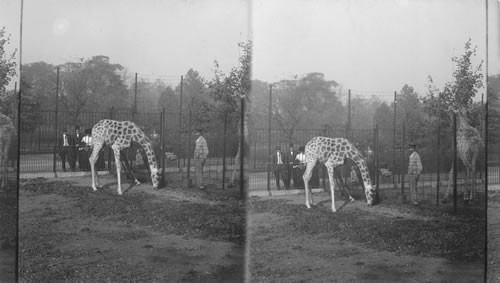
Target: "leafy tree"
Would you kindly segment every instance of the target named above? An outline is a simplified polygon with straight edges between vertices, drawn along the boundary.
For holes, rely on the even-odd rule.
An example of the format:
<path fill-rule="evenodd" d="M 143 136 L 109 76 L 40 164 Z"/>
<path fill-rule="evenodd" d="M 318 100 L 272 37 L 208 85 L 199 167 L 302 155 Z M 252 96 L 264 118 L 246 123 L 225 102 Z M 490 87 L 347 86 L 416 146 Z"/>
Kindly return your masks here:
<path fill-rule="evenodd" d="M 488 148 L 491 149 L 491 158 L 495 153 L 497 160 L 500 160 L 500 152 L 493 148 L 497 148 L 500 143 L 500 75 L 498 75 L 489 77 L 488 82 L 488 94 L 487 98 L 488 104 L 488 142 L 492 145 Z"/>
<path fill-rule="evenodd" d="M 69 62 L 63 65 L 60 72 L 61 82 L 61 102 L 64 106 L 72 115 L 74 122 L 78 120 L 79 115 L 84 111 L 107 111 L 110 105 L 116 109 L 129 108 L 128 93 L 126 86 L 120 73 L 123 68 L 120 64 L 111 64 L 108 57 L 104 56 L 95 56 L 87 60 L 82 59 L 78 62 Z"/>
<path fill-rule="evenodd" d="M 5 26 L 0 31 L 0 97 L 3 97 L 5 94 L 6 88 L 12 78 L 16 73 L 16 68 L 15 55 L 17 50 L 11 54 L 7 54 L 5 47 L 10 43 L 10 35 L 6 35 Z"/>
<path fill-rule="evenodd" d="M 483 75 L 481 72 L 483 61 L 476 67 L 473 66 L 472 59 L 476 54 L 476 47 L 471 48 L 471 38 L 465 43 L 464 54 L 458 57 L 452 57 L 452 61 L 455 63 L 456 67 L 453 73 L 453 81 L 446 83 L 444 89 L 441 91 L 433 85 L 432 77 L 429 75 L 428 91 L 427 95 L 423 98 L 424 110 L 429 116 L 429 120 L 440 123 L 441 130 L 439 134 L 446 136 L 450 136 L 452 123 L 452 112 L 449 110 L 458 110 L 464 113 L 472 125 L 480 125 L 479 117 L 484 117 L 484 113 L 473 115 L 469 115 L 476 111 L 483 111 L 476 109 L 478 105 L 474 105 L 473 99 L 483 86 Z"/>
<path fill-rule="evenodd" d="M 276 124 L 283 132 L 287 138 L 291 140 L 296 129 L 303 127 L 312 128 L 319 128 L 325 125 L 330 126 L 336 126 L 345 121 L 345 109 L 340 102 L 337 94 L 334 88 L 338 85 L 336 81 L 326 81 L 322 73 L 310 73 L 295 80 L 284 80 L 274 84 L 273 93 L 273 118 Z"/>
<path fill-rule="evenodd" d="M 370 99 L 364 99 L 360 97 L 355 97 L 351 99 L 351 128 L 356 129 L 372 129 L 375 125 L 373 118 L 378 108 L 382 103 L 381 101 L 377 96 L 373 95 Z M 379 128 L 382 127 L 379 123 Z"/>
<path fill-rule="evenodd" d="M 54 110 L 55 105 L 56 81 L 57 81 L 56 74 L 56 69 L 53 65 L 43 62 L 34 62 L 36 63 L 23 64 L 22 80 L 31 87 L 31 91 L 33 95 L 33 99 L 37 102 L 41 110 Z"/>
<path fill-rule="evenodd" d="M 391 129 L 393 126 L 393 121 L 394 119 L 393 114 L 393 110 L 387 103 L 383 102 L 379 106 L 375 111 L 373 118 L 374 122 L 379 125 L 379 128 L 386 129 Z"/>
<path fill-rule="evenodd" d="M 251 94 L 252 100 L 248 108 L 250 114 L 249 118 L 251 122 L 249 123 L 252 125 L 251 130 L 257 128 L 267 128 L 269 120 L 269 84 L 265 82 L 257 80 L 252 80 Z"/>
<path fill-rule="evenodd" d="M 214 117 L 214 121 L 219 121 L 223 122 L 224 116 L 227 112 L 228 117 L 228 121 L 239 121 L 241 116 L 241 98 L 243 97 L 247 103 L 251 101 L 250 93 L 251 87 L 251 80 L 252 42 L 250 41 L 245 43 L 241 42 L 237 45 L 242 49 L 242 54 L 239 59 L 239 66 L 233 67 L 228 75 L 221 71 L 217 61 L 214 62 L 215 66 L 214 77 L 208 84 L 210 95 L 214 102 L 212 106 Z M 238 133 L 239 123 L 232 123 L 229 129 L 230 133 Z M 249 111 L 245 112 L 245 122 L 249 124 Z M 249 136 L 246 140 L 247 144 L 250 140 Z M 247 129 L 252 125 L 246 125 Z M 250 108 L 247 106 L 247 110 Z"/>
<path fill-rule="evenodd" d="M 179 111 L 179 95 L 175 92 L 173 88 L 169 86 L 166 86 L 161 92 L 158 98 L 158 106 L 160 109 L 164 109 L 168 113 L 178 113 Z"/>

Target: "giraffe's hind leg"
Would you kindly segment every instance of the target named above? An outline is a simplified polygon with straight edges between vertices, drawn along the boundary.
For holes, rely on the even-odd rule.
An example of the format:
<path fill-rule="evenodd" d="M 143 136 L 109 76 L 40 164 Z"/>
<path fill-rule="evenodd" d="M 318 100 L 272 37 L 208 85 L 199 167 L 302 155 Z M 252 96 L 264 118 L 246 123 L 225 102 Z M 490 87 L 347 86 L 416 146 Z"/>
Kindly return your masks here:
<path fill-rule="evenodd" d="M 89 161 L 91 169 L 92 183 L 92 187 L 95 192 L 99 187 L 98 175 L 95 167 L 98 157 L 100 151 L 103 146 L 103 145 L 102 141 L 101 143 L 97 143 L 93 145 L 92 152 L 91 156 L 89 157 Z"/>
<path fill-rule="evenodd" d="M 355 200 L 350 193 L 345 182 L 342 178 L 340 174 L 337 170 L 334 170 L 334 176 L 337 181 L 337 183 L 340 188 L 349 199 L 350 202 L 354 202 Z"/>

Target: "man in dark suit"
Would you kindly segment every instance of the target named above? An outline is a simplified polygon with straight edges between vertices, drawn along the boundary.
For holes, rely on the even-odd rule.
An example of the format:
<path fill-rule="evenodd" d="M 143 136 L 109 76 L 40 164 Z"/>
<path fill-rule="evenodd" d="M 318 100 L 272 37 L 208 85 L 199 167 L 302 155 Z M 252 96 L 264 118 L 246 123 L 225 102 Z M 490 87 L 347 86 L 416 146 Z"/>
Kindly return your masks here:
<path fill-rule="evenodd" d="M 276 151 L 272 154 L 271 158 L 272 162 L 272 170 L 275 177 L 277 189 L 279 190 L 281 189 L 280 184 L 280 178 L 283 179 L 283 183 L 284 182 L 283 175 L 283 169 L 285 164 L 284 161 L 285 157 L 283 153 L 281 152 L 281 148 L 278 144 L 278 146 L 276 146 Z"/>
<path fill-rule="evenodd" d="M 80 131 L 80 127 L 76 125 L 75 129 L 74 142 L 74 147 L 72 148 L 74 156 L 75 164 L 74 168 L 76 168 L 76 162 L 78 162 L 78 167 L 81 171 L 82 169 L 82 165 L 83 161 L 82 161 L 84 157 L 81 149 L 83 148 L 82 141 L 83 136 L 84 136 Z"/>
<path fill-rule="evenodd" d="M 296 177 L 293 176 L 294 174 L 293 166 L 297 153 L 295 150 L 293 143 L 289 143 L 289 149 L 286 153 L 285 156 L 285 165 L 286 163 L 284 170 L 285 171 L 284 178 L 285 189 L 288 189 L 294 186 L 289 186 L 291 185 L 291 181 L 293 178 L 295 186 L 295 183 Z"/>
<path fill-rule="evenodd" d="M 74 165 L 75 167 L 74 155 L 72 151 L 72 146 L 74 146 L 74 139 L 67 133 L 66 129 L 63 129 L 63 132 L 59 140 L 59 147 L 60 149 L 59 154 L 61 158 L 63 171 L 66 172 L 66 160 L 67 160 L 70 167 L 73 172 L 75 169 Z"/>

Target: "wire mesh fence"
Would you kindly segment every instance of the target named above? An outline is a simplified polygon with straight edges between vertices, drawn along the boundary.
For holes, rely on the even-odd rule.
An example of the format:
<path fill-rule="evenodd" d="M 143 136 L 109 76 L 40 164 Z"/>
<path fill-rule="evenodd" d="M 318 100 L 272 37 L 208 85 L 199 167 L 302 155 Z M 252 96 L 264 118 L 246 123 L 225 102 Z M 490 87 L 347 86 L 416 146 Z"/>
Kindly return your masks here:
<path fill-rule="evenodd" d="M 335 128 L 283 130 L 275 129 L 254 129 L 252 135 L 252 155 L 247 164 L 247 173 L 250 191 L 272 191 L 278 189 L 278 182 L 272 164 L 271 153 L 275 152 L 275 147 L 280 146 L 282 151 L 287 152 L 290 144 L 295 151 L 299 146 L 304 145 L 315 136 L 323 136 L 336 138 L 341 137 L 346 138 L 362 152 L 367 163 L 372 183 L 377 184 L 379 198 L 396 198 L 408 201 L 409 189 L 409 181 L 407 175 L 409 158 L 408 145 L 411 141 L 405 128 L 396 131 L 392 129 L 350 129 L 344 126 L 340 126 Z M 442 137 L 438 133 L 434 137 L 426 138 L 426 142 L 418 145 L 417 149 L 423 165 L 423 170 L 417 183 L 418 200 L 439 204 L 449 192 L 449 196 L 453 196 L 453 185 L 450 173 L 452 167 L 454 151 L 451 146 L 451 137 Z M 336 169 L 338 173 L 338 185 L 346 186 L 353 194 L 363 197 L 364 193 L 362 185 L 350 164 L 346 163 Z M 485 155 L 482 151 L 478 156 L 475 176 L 471 177 L 476 199 L 481 199 L 484 192 Z M 302 176 L 296 176 L 292 165 L 285 165 L 280 177 L 280 181 L 291 189 L 303 189 L 293 183 Z M 467 178 L 465 166 L 459 160 L 457 168 L 457 194 L 460 199 L 465 196 Z M 311 187 L 329 188 L 329 180 L 324 166 L 317 164 L 315 170 L 319 180 Z"/>
<path fill-rule="evenodd" d="M 63 171 L 61 158 L 59 154 L 63 129 L 73 136 L 77 127 L 82 131 L 90 129 L 101 119 L 108 119 L 133 121 L 150 137 L 158 164 L 164 170 L 167 183 L 173 180 L 192 184 L 194 177 L 194 164 L 191 160 L 195 145 L 195 138 L 193 134 L 195 127 L 190 125 L 190 118 L 187 114 L 182 124 L 179 120 L 179 113 L 134 113 L 130 111 L 118 111 L 112 109 L 108 112 L 85 112 L 77 113 L 61 111 L 41 111 L 33 114 L 38 118 L 29 125 L 25 124 L 22 128 L 31 130 L 29 131 L 21 131 L 20 139 L 20 173 L 47 172 L 59 172 Z M 209 154 L 204 167 L 203 175 L 209 183 L 221 186 L 228 183 L 228 178 L 236 165 L 234 158 L 238 148 L 238 136 L 234 133 L 226 133 L 223 128 L 232 128 L 223 123 L 211 131 L 204 133 L 209 149 Z M 114 156 L 108 146 L 101 151 L 97 166 L 98 170 L 107 170 L 114 173 L 115 163 Z M 137 156 L 138 144 L 133 144 L 130 148 L 123 151 L 129 164 L 133 166 Z M 73 153 L 76 172 L 82 170 L 80 164 L 79 155 Z M 156 134 L 159 138 L 151 138 Z M 76 146 L 71 149 L 76 152 Z M 150 178 L 144 175 L 145 180 Z"/>

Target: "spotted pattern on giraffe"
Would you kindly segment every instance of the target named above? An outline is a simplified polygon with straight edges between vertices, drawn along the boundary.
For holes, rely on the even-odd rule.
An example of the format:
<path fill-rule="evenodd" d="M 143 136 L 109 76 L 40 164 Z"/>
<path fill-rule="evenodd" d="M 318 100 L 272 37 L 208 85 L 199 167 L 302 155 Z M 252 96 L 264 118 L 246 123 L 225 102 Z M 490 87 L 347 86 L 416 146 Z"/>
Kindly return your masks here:
<path fill-rule="evenodd" d="M 376 189 L 372 186 L 367 167 L 363 157 L 360 151 L 356 149 L 354 145 L 345 138 L 314 137 L 306 144 L 305 148 L 306 162 L 307 166 L 303 177 L 306 189 L 306 204 L 308 209 L 312 203 L 312 194 L 310 202 L 309 197 L 309 193 L 308 182 L 312 174 L 312 169 L 318 162 L 323 164 L 327 167 L 330 180 L 330 184 L 332 199 L 332 211 L 336 211 L 335 206 L 333 189 L 334 191 L 333 172 L 334 168 L 345 163 L 345 159 L 351 159 L 356 166 L 361 177 L 365 190 L 366 200 L 369 205 L 373 204 Z"/>
<path fill-rule="evenodd" d="M 92 138 L 93 152 L 89 159 L 91 163 L 92 175 L 92 184 L 94 191 L 98 185 L 97 176 L 94 171 L 94 165 L 97 159 L 98 154 L 103 145 L 105 144 L 111 147 L 114 152 L 118 174 L 121 166 L 119 160 L 120 158 L 119 151 L 126 148 L 130 147 L 132 142 L 136 142 L 142 146 L 147 156 L 150 169 L 153 186 L 156 190 L 159 184 L 158 170 L 156 160 L 149 140 L 142 130 L 134 123 L 129 121 L 119 121 L 106 119 L 98 122 L 92 129 Z M 122 195 L 121 190 L 120 177 L 118 176 L 118 193 Z"/>

